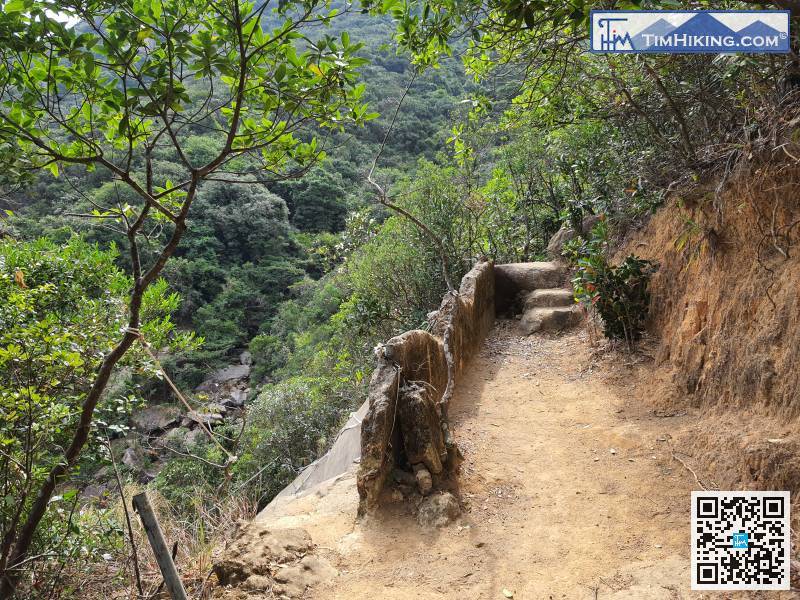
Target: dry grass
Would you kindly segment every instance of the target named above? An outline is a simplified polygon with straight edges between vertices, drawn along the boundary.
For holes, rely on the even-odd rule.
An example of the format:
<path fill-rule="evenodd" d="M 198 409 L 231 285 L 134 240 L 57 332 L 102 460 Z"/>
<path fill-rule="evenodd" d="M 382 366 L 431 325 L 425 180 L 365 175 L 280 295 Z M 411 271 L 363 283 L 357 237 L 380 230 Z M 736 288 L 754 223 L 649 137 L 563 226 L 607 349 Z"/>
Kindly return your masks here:
<path fill-rule="evenodd" d="M 48 583 L 32 586 L 27 592 L 31 597 L 117 600 L 140 599 L 136 583 L 133 555 L 126 526 L 122 500 L 116 490 L 113 498 L 84 506 L 77 517 L 82 525 L 109 531 L 108 546 L 101 549 L 102 558 L 93 560 L 89 557 L 68 561 L 64 564 L 40 564 L 33 580 Z M 161 527 L 168 544 L 177 548 L 176 563 L 189 597 L 199 600 L 209 598 L 216 581 L 212 574 L 213 552 L 216 548 L 224 547 L 235 533 L 239 521 L 253 519 L 257 508 L 244 497 L 230 496 L 216 502 L 209 502 L 209 498 L 198 498 L 196 512 L 189 518 L 176 518 L 165 499 L 155 491 L 147 488 L 147 494 L 160 522 Z M 129 509 L 144 598 L 153 600 L 170 597 L 161 587 L 162 581 L 158 567 L 138 517 Z M 143 486 L 130 484 L 124 487 L 124 494 L 129 506 L 132 497 L 145 490 Z M 58 573 L 58 584 L 52 585 Z"/>

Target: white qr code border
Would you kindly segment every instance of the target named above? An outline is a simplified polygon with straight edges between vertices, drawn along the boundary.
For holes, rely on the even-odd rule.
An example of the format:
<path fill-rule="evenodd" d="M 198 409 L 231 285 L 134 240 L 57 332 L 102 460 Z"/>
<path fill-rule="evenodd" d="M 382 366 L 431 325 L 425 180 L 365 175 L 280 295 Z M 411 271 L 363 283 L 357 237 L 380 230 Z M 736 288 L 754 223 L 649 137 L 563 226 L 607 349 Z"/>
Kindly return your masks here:
<path fill-rule="evenodd" d="M 790 495 L 788 491 L 692 491 L 691 496 L 691 590 L 790 590 L 790 554 L 791 550 L 790 529 Z M 750 499 L 783 498 L 783 514 L 779 517 L 772 517 L 770 521 L 782 521 L 782 537 L 777 538 L 784 549 L 783 572 L 779 582 L 766 584 L 736 583 L 698 583 L 699 564 L 713 566 L 715 561 L 706 559 L 699 561 L 700 553 L 698 528 L 700 524 L 698 517 L 698 498 L 713 498 L 724 499 L 741 497 Z M 729 557 L 731 553 L 744 551 L 740 549 L 722 547 L 715 555 L 717 559 L 724 555 Z M 703 517 L 703 523 L 710 521 L 712 517 Z M 732 534 L 737 527 L 724 530 Z M 710 575 L 715 575 L 719 579 L 715 572 L 706 572 Z"/>

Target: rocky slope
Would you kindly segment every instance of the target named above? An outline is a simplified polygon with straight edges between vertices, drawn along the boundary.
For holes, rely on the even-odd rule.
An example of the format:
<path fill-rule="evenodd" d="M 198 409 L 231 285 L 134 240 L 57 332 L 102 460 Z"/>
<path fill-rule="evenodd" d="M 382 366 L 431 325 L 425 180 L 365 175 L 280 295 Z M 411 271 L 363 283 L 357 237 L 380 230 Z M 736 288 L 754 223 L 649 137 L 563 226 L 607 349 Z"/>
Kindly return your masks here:
<path fill-rule="evenodd" d="M 190 454 L 202 444 L 210 443 L 208 432 L 224 423 L 243 423 L 244 409 L 249 392 L 250 354 L 244 351 L 238 364 L 228 366 L 214 373 L 196 388 L 190 400 L 196 409 L 189 411 L 181 404 L 153 404 L 136 411 L 131 416 L 131 428 L 128 434 L 111 441 L 111 447 L 116 461 L 133 474 L 140 484 L 152 481 L 170 458 L 178 454 Z M 113 469 L 105 468 L 94 474 L 93 481 L 82 490 L 84 498 L 100 498 L 115 493 L 116 485 Z"/>

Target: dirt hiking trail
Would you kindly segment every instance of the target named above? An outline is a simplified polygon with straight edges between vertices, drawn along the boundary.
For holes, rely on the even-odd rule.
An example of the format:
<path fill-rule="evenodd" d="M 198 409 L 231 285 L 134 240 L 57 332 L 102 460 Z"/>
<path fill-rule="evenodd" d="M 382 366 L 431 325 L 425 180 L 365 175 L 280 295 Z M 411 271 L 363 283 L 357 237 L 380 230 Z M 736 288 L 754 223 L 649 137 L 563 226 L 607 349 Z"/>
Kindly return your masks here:
<path fill-rule="evenodd" d="M 360 523 L 355 523 L 357 497 L 351 475 L 295 504 L 291 513 L 276 519 L 275 526 L 304 527 L 317 545 L 317 551 L 337 569 L 339 575 L 307 591 L 309 597 L 320 599 L 469 599 L 500 598 L 535 599 L 664 599 L 722 597 L 689 591 L 689 497 L 698 486 L 692 474 L 674 457 L 669 432 L 691 418 L 685 414 L 656 416 L 641 390 L 591 355 L 584 331 L 558 336 L 519 337 L 512 321 L 498 321 L 478 356 L 468 365 L 451 404 L 450 416 L 455 438 L 466 456 L 459 479 L 464 511 L 453 525 L 427 531 L 418 525 L 406 501 L 393 503 Z M 724 597 L 785 597 L 752 593 Z"/>

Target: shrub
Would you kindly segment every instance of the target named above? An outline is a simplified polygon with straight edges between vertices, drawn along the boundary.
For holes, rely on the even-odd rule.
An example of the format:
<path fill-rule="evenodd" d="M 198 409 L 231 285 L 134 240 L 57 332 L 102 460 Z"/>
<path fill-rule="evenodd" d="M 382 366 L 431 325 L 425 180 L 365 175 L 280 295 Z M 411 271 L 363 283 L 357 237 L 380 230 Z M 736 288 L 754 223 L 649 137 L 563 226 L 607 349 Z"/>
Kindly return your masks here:
<path fill-rule="evenodd" d="M 115 264 L 116 250 L 104 251 L 76 236 L 61 245 L 45 239 L 26 242 L 0 239 L 0 431 L 0 529 L 6 537 L 0 552 L 0 563 L 9 560 L 11 535 L 22 527 L 36 499 L 34 492 L 43 484 L 54 465 L 64 461 L 64 450 L 73 438 L 85 400 L 100 365 L 127 322 L 126 295 L 132 281 Z M 52 497 L 31 545 L 32 560 L 25 562 L 26 581 L 57 579 L 63 564 L 76 561 L 77 552 L 86 557 L 98 550 L 92 528 L 73 515 L 79 513 L 77 487 L 89 472 L 108 461 L 103 447 L 107 438 L 123 434 L 132 404 L 141 401 L 132 392 L 132 378 L 158 375 L 157 367 L 138 345 L 128 353 L 95 409 L 91 435 L 79 464 L 59 485 L 58 496 Z M 140 331 L 156 348 L 186 350 L 197 347 L 193 335 L 178 331 L 170 317 L 178 308 L 179 299 L 161 279 L 150 286 L 142 298 Z"/>
<path fill-rule="evenodd" d="M 166 500 L 174 518 L 190 519 L 209 510 L 218 501 L 217 490 L 223 479 L 223 469 L 213 466 L 209 463 L 224 464 L 224 459 L 219 451 L 209 445 L 199 449 L 193 449 L 193 455 L 201 458 L 175 457 L 168 460 L 155 479 L 155 487 Z"/>
<path fill-rule="evenodd" d="M 348 396 L 333 389 L 329 382 L 320 378 L 294 377 L 276 384 L 265 386 L 249 410 L 247 425 L 243 435 L 244 445 L 240 459 L 234 467 L 234 477 L 250 487 L 249 492 L 257 496 L 260 506 L 267 502 L 292 480 L 301 470 L 324 452 L 349 409 Z"/>
<path fill-rule="evenodd" d="M 648 288 L 650 278 L 657 266 L 651 261 L 630 255 L 617 266 L 611 265 L 607 258 L 608 240 L 608 228 L 606 220 L 602 219 L 594 228 L 588 241 L 578 236 L 566 245 L 564 253 L 576 268 L 576 274 L 572 281 L 576 299 L 597 311 L 603 320 L 604 334 L 609 339 L 624 339 L 631 349 L 635 341 L 641 337 L 649 309 L 650 298 Z"/>

